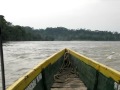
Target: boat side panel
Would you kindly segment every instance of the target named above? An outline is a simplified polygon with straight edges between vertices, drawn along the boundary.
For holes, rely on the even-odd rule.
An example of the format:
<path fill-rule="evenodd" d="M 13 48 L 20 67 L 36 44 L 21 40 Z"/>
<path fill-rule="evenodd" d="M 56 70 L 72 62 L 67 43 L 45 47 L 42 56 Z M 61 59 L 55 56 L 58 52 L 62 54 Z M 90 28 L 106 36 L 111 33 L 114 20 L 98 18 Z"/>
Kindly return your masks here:
<path fill-rule="evenodd" d="M 29 85 L 24 89 L 27 90 L 46 90 L 44 88 L 42 75 L 41 72 Z"/>
<path fill-rule="evenodd" d="M 80 79 L 83 81 L 86 86 L 87 86 L 88 90 L 94 90 L 95 87 L 94 87 L 96 83 L 96 77 L 95 79 L 96 75 L 97 70 L 96 70 L 90 66 L 81 61 L 76 58 L 72 56 L 71 55 L 71 60 L 74 66 L 78 66 L 76 67 L 79 74 Z"/>
<path fill-rule="evenodd" d="M 72 55 L 77 58 L 81 61 L 94 68 L 100 72 L 105 76 L 109 78 L 111 78 L 115 81 L 120 84 L 120 72 L 115 70 L 100 63 L 98 63 L 98 62 L 91 59 L 87 57 L 76 52 L 69 49 L 67 49 L 70 53 Z"/>
<path fill-rule="evenodd" d="M 44 87 L 43 82 L 43 78 L 37 85 L 34 89 L 35 90 L 45 90 Z"/>
<path fill-rule="evenodd" d="M 35 89 L 35 90 L 39 90 L 41 89 L 37 89 L 33 86 L 39 86 L 36 84 L 42 85 L 43 86 L 41 82 L 43 81 L 40 81 L 40 83 L 36 81 L 36 79 L 43 70 L 43 68 L 45 68 L 50 64 L 54 64 L 58 59 L 62 57 L 65 51 L 65 49 L 62 50 L 57 53 L 56 53 L 50 57 L 49 57 L 41 62 L 36 66 L 32 69 L 26 74 L 15 82 L 14 84 L 7 88 L 7 90 L 25 90 L 26 89 L 27 90 L 27 88 L 28 87 L 34 87 Z M 33 90 L 34 89 L 28 89 L 29 90 Z M 43 90 L 42 88 L 41 90 Z M 44 90 L 46 90 L 45 88 Z"/>
<path fill-rule="evenodd" d="M 114 84 L 115 80 L 114 82 L 112 78 L 108 78 L 102 74 L 100 72 L 99 74 L 98 82 L 97 89 L 95 90 L 115 90 L 114 88 Z"/>
<path fill-rule="evenodd" d="M 52 64 L 50 64 L 45 68 L 44 69 L 42 72 L 43 79 L 44 83 L 45 90 L 50 90 L 50 89 L 52 85 L 54 80 L 54 75 L 59 71 L 61 64 L 62 66 L 63 61 L 63 57 L 62 57 L 54 63 Z"/>
<path fill-rule="evenodd" d="M 77 70 L 79 74 L 80 79 L 83 81 L 86 86 L 87 86 L 88 90 L 115 90 L 114 87 L 114 85 L 115 81 L 111 78 L 105 76 L 100 72 L 94 68 L 89 65 L 88 65 L 82 61 L 77 58 L 76 58 L 73 56 L 69 57 L 71 58 L 71 61 L 76 68 L 77 65 Z"/>

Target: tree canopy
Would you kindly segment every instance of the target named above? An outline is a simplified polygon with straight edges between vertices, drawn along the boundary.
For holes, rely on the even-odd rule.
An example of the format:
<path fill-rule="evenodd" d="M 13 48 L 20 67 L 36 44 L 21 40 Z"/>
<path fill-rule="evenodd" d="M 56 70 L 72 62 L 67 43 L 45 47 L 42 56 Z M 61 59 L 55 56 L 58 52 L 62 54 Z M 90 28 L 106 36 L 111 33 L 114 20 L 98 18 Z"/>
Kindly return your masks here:
<path fill-rule="evenodd" d="M 81 29 L 83 28 L 77 29 L 68 29 L 64 27 L 57 27 L 55 28 L 49 27 L 45 29 L 35 29 L 31 27 L 27 26 L 14 25 L 11 23 L 7 21 L 3 18 L 1 18 L 0 21 L 0 23 L 2 27 L 2 39 L 5 41 L 68 41 L 75 40 L 79 41 L 84 40 L 91 41 L 89 40 L 96 41 L 120 41 L 120 33 L 116 32 L 106 31 L 102 31 L 98 30 L 92 31 L 89 29 Z M 1 15 L 0 17 L 2 17 Z"/>

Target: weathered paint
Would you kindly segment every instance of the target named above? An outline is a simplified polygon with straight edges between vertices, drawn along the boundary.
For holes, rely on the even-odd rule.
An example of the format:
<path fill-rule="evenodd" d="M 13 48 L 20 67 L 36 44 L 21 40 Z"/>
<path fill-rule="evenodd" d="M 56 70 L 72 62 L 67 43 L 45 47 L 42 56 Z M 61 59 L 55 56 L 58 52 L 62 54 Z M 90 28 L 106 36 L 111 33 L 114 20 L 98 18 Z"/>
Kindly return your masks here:
<path fill-rule="evenodd" d="M 25 89 L 26 90 L 34 90 L 32 89 L 36 90 L 34 89 L 38 88 L 41 90 L 44 90 L 43 84 L 43 80 L 41 72 L 37 77 L 33 80 L 32 81 Z"/>
<path fill-rule="evenodd" d="M 78 54 L 78 53 L 73 51 L 69 49 L 66 50 L 69 50 L 70 54 L 77 58 L 81 61 L 82 61 L 88 65 L 89 65 L 97 70 L 107 77 L 110 78 L 111 78 L 117 82 L 118 83 L 120 83 L 120 72 L 113 69 L 104 65 L 93 60 L 89 58 L 84 56 L 85 55 Z"/>
<path fill-rule="evenodd" d="M 79 76 L 85 84 L 87 86 L 88 90 L 120 90 L 119 88 L 120 86 L 120 72 L 119 72 L 108 67 L 93 60 L 77 53 L 69 49 L 66 50 L 69 50 L 71 58 L 71 63 L 72 61 L 75 67 L 77 66 L 77 69 L 79 73 Z M 24 76 L 18 80 L 11 86 L 6 90 L 28 90 L 29 88 L 30 87 L 35 89 L 33 90 L 50 90 L 50 86 L 52 85 L 53 81 L 54 74 L 58 71 L 62 63 L 64 52 L 65 54 L 65 49 L 64 49 L 50 57 L 45 60 L 39 64 L 35 67 L 29 72 Z M 42 73 L 42 78 L 38 75 L 41 75 Z"/>
<path fill-rule="evenodd" d="M 71 60 L 75 67 L 76 65 L 77 67 L 77 71 L 79 72 L 79 76 L 82 81 L 83 81 L 86 86 L 87 86 L 88 90 L 120 90 L 118 89 L 114 89 L 114 84 L 115 80 L 112 79 L 112 78 L 104 76 L 103 74 L 91 66 L 86 64 L 86 63 L 73 56 L 71 56 Z"/>
<path fill-rule="evenodd" d="M 41 68 L 37 69 L 34 69 L 32 70 L 24 76 L 18 80 L 11 86 L 6 90 L 24 90 L 26 86 L 28 86 L 32 80 L 34 80 L 35 77 L 41 72 Z"/>
<path fill-rule="evenodd" d="M 31 70 L 25 75 L 16 81 L 14 84 L 7 88 L 7 90 L 24 90 L 36 77 L 40 74 L 43 69 L 44 68 L 45 68 L 50 64 L 52 64 L 56 61 L 61 57 L 62 57 L 65 51 L 65 49 L 62 50 L 57 53 L 56 53 L 50 57 L 45 60 L 42 60 L 44 61 L 40 63 L 35 67 Z"/>
<path fill-rule="evenodd" d="M 108 67 L 92 60 L 82 55 L 80 55 L 77 53 L 70 50 L 69 51 L 71 55 L 71 60 L 76 67 L 77 65 L 77 69 L 79 73 L 79 77 L 82 79 L 86 86 L 87 86 L 88 90 L 115 90 L 119 90 L 119 84 L 117 83 L 120 83 L 119 80 L 120 82 L 119 76 L 120 78 L 120 76 L 119 72 Z M 116 86 L 118 86 L 117 89 L 116 89 L 115 85 L 114 83 L 118 84 Z"/>
<path fill-rule="evenodd" d="M 114 89 L 116 90 L 120 90 L 120 84 L 119 84 L 115 82 L 114 83 Z"/>
<path fill-rule="evenodd" d="M 55 62 L 56 63 L 50 64 L 42 71 L 44 83 L 45 90 L 50 90 L 51 87 L 54 81 L 54 76 L 59 70 L 63 62 L 63 57 L 62 57 Z"/>
<path fill-rule="evenodd" d="M 98 82 L 97 89 L 95 90 L 115 90 L 114 87 L 114 83 L 115 81 L 111 78 L 109 78 L 105 76 L 101 73 L 99 73 Z"/>
<path fill-rule="evenodd" d="M 83 62 L 73 56 L 69 57 L 71 58 L 71 62 L 72 62 L 74 66 L 77 66 L 76 69 L 77 67 L 77 71 L 79 74 L 80 79 L 82 80 L 88 89 L 89 90 L 94 90 L 96 82 L 96 77 L 95 79 L 97 70 L 95 69 Z"/>

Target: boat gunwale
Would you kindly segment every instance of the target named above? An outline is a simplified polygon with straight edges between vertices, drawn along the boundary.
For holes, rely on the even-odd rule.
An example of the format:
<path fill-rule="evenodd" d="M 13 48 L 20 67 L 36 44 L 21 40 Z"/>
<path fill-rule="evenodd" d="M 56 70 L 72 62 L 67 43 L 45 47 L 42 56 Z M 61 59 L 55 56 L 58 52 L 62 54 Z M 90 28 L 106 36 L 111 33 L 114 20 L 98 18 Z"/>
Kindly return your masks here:
<path fill-rule="evenodd" d="M 74 51 L 70 49 L 66 48 L 62 50 L 61 50 L 58 52 L 49 57 L 41 62 L 32 69 L 27 73 L 16 81 L 12 85 L 7 88 L 7 90 L 16 90 L 17 87 L 17 90 L 21 90 L 26 87 L 30 84 L 32 80 L 34 80 L 35 77 L 37 77 L 37 75 L 41 73 L 41 71 L 45 68 L 50 64 L 52 64 L 56 62 L 59 58 L 63 56 L 66 50 L 68 50 L 70 54 L 71 55 L 72 55 L 77 58 L 81 61 L 87 64 L 88 65 L 89 65 L 97 70 L 107 77 L 109 78 L 110 77 L 118 83 L 120 84 L 120 72 L 109 67 L 94 60 L 85 56 Z"/>
<path fill-rule="evenodd" d="M 67 48 L 67 49 L 71 55 L 72 55 L 77 58 L 81 61 L 82 61 L 88 65 L 89 65 L 97 70 L 107 77 L 109 78 L 110 77 L 118 83 L 120 84 L 120 72 L 105 65 L 94 60 L 83 55 L 72 50 Z"/>
<path fill-rule="evenodd" d="M 7 90 L 17 90 L 15 89 L 20 90 L 21 90 L 26 87 L 31 83 L 31 81 L 35 79 L 36 76 L 37 78 L 37 75 L 41 73 L 41 71 L 45 68 L 50 64 L 52 64 L 56 62 L 62 55 L 63 57 L 64 51 L 65 53 L 65 49 L 63 49 L 61 50 L 56 53 L 55 53 L 46 59 L 45 60 L 41 60 L 43 61 L 41 62 L 37 65 L 24 75 L 13 83 L 13 84 L 8 87 Z"/>

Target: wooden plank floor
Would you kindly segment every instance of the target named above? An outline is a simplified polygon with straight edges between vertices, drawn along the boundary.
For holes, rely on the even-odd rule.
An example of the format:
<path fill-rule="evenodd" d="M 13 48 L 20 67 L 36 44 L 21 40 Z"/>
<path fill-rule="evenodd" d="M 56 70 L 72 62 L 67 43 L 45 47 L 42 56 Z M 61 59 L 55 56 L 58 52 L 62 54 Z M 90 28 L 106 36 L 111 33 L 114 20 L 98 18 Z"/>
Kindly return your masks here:
<path fill-rule="evenodd" d="M 70 71 L 72 70 L 68 69 L 66 70 L 65 70 L 60 74 L 62 75 L 58 75 L 60 76 L 56 79 L 55 80 L 51 88 L 51 90 L 87 90 L 86 86 L 84 84 L 78 77 L 75 73 L 71 73 Z"/>

